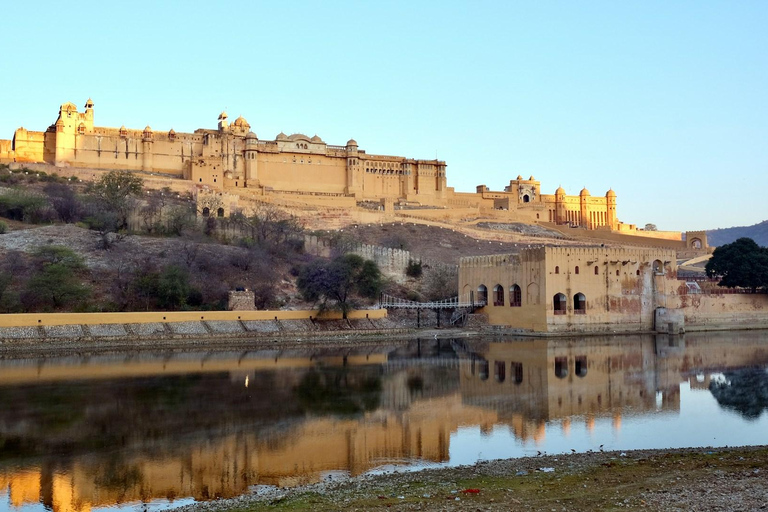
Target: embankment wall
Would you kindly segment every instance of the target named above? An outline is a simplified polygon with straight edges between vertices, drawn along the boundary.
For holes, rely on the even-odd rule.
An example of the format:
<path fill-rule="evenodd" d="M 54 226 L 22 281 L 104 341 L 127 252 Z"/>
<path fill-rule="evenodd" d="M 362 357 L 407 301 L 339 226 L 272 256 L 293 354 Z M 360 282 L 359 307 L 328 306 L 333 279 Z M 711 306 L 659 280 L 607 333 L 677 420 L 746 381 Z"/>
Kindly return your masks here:
<path fill-rule="evenodd" d="M 168 323 L 198 321 L 256 321 L 279 320 L 308 320 L 321 318 L 325 320 L 335 320 L 343 318 L 341 313 L 336 311 L 326 312 L 321 316 L 317 310 L 266 310 L 264 311 L 196 311 L 174 312 L 128 312 L 106 313 L 40 313 L 6 314 L 0 315 L 0 327 L 22 327 L 27 326 L 125 324 L 152 323 Z M 379 319 L 386 318 L 387 314 L 386 308 L 373 310 L 356 310 L 348 313 L 348 319 Z"/>
<path fill-rule="evenodd" d="M 677 297 L 678 306 L 684 314 L 685 331 L 743 329 L 768 329 L 768 294 L 738 294 L 703 294 L 681 295 Z"/>

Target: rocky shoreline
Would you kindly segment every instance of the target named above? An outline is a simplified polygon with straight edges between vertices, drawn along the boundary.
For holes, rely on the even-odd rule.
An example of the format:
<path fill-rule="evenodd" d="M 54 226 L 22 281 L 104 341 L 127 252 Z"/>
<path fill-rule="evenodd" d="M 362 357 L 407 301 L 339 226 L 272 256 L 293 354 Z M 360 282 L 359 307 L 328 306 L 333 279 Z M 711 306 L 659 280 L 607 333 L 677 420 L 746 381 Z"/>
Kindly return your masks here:
<path fill-rule="evenodd" d="M 414 471 L 392 471 L 286 489 L 257 485 L 253 493 L 236 498 L 196 503 L 175 509 L 182 512 L 215 512 L 271 509 L 278 505 L 283 510 L 531 510 L 554 511 L 607 509 L 686 510 L 759 510 L 768 508 L 768 446 L 736 448 L 709 448 L 576 453 L 480 462 L 475 465 Z"/>

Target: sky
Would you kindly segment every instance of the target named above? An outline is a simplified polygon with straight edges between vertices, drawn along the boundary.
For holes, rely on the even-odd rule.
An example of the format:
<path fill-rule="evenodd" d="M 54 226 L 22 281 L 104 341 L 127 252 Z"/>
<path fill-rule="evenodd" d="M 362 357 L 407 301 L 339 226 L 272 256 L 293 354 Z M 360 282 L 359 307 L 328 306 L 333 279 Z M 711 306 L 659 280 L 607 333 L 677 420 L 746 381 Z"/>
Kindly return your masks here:
<path fill-rule="evenodd" d="M 352 136 L 366 152 L 447 161 L 448 186 L 468 193 L 481 184 L 500 191 L 518 175 L 540 179 L 543 193 L 552 194 L 559 185 L 575 196 L 585 185 L 592 195 L 604 195 L 610 187 L 617 191 L 619 220 L 641 226 L 651 222 L 663 230 L 698 230 L 753 224 L 768 219 L 768 201 L 757 192 L 768 186 L 768 1 L 466 1 L 315 1 L 53 2 L 45 0 L 33 3 L 11 2 L 2 8 L 0 103 L 0 139 L 11 139 L 16 128 L 43 130 L 55 121 L 60 104 L 71 100 L 81 108 L 89 96 L 95 101 L 95 125 L 183 131 L 215 127 L 219 113 L 226 109 L 231 119 L 243 114 L 261 139 L 273 139 L 279 131 L 321 136 L 327 143 L 342 145 Z"/>

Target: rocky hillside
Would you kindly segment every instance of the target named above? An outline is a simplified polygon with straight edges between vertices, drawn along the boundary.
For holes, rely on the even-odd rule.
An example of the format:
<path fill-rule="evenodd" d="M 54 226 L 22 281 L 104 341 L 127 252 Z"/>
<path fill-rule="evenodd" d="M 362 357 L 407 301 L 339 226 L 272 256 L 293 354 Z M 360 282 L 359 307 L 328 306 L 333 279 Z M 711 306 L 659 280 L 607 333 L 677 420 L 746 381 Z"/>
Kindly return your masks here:
<path fill-rule="evenodd" d="M 768 245 L 768 220 L 749 226 L 743 226 L 712 230 L 707 232 L 709 246 L 718 246 L 733 242 L 739 238 L 745 237 L 753 239 L 759 245 L 764 247 Z"/>

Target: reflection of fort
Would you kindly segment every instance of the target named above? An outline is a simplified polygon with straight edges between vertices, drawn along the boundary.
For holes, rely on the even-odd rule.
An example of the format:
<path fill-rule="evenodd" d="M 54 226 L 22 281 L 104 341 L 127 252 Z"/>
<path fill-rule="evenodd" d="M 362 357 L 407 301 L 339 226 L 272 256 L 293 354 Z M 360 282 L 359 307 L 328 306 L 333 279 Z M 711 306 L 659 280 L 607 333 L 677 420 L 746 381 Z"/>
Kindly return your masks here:
<path fill-rule="evenodd" d="M 328 472 L 343 471 L 356 475 L 381 465 L 417 459 L 436 462 L 448 460 L 451 436 L 459 427 L 477 425 L 484 430 L 505 423 L 520 440 L 542 440 L 547 422 L 558 422 L 567 430 L 572 421 L 585 421 L 588 429 L 599 416 L 613 418 L 614 428 L 621 428 L 621 417 L 631 412 L 680 410 L 679 382 L 689 380 L 693 388 L 704 388 L 711 373 L 748 364 L 768 364 L 768 349 L 758 334 L 746 333 L 736 342 L 722 334 L 679 337 L 631 337 L 518 341 L 503 343 L 466 342 L 454 344 L 457 354 L 447 359 L 442 354 L 402 351 L 396 356 L 386 350 L 332 354 L 272 353 L 130 358 L 111 365 L 105 361 L 66 359 L 37 364 L 0 361 L 0 444 L 1 469 L 8 461 L 16 470 L 0 471 L 0 489 L 8 489 L 10 503 L 16 507 L 40 502 L 55 512 L 87 512 L 93 507 L 136 501 L 193 496 L 199 500 L 239 495 L 255 484 L 293 485 L 318 481 Z M 300 393 L 313 374 L 333 401 L 340 398 L 360 407 L 356 414 L 323 413 L 322 403 L 302 406 Z M 33 404 L 57 389 L 72 417 L 50 416 L 34 409 Z M 147 402 L 148 389 L 161 396 L 155 401 Z M 313 400 L 322 402 L 322 395 L 313 387 Z M 92 445 L 95 439 L 107 438 L 102 447 Z M 65 453 L 54 462 L 47 453 Z M 60 421 L 49 428 L 51 417 Z"/>
<path fill-rule="evenodd" d="M 23 429 L 26 437 L 19 445 L 44 445 L 82 445 L 90 453 L 89 442 L 113 415 L 129 425 L 106 424 L 117 446 L 108 446 L 104 454 L 64 456 L 65 463 L 48 463 L 12 472 L 0 472 L 0 489 L 8 488 L 13 507 L 41 502 L 56 512 L 86 512 L 92 507 L 135 501 L 191 496 L 199 500 L 239 495 L 255 484 L 293 485 L 318 481 L 329 471 L 346 471 L 355 476 L 380 465 L 418 459 L 435 462 L 448 461 L 451 432 L 480 420 L 492 425 L 497 420 L 494 412 L 464 405 L 457 391 L 457 358 L 426 366 L 401 359 L 388 362 L 386 352 L 371 353 L 320 354 L 301 357 L 301 353 L 262 354 L 228 357 L 202 355 L 121 359 L 112 363 L 73 358 L 37 364 L 6 361 L 0 369 L 0 442 Z M 296 405 L 303 384 L 310 373 L 320 373 L 328 390 L 340 382 L 345 396 L 363 404 L 367 382 L 378 378 L 377 407 L 361 414 L 339 416 L 309 412 Z M 3 391 L 20 389 L 20 402 L 42 401 L 41 395 L 59 387 L 66 387 L 61 398 L 68 397 L 75 421 L 66 417 L 62 427 L 44 428 L 51 416 L 39 411 L 13 411 L 2 408 Z M 177 412 L 166 417 L 162 411 L 144 403 L 147 388 L 164 387 L 163 403 L 184 396 Z M 90 391 L 86 397 L 71 382 L 77 378 Z M 110 388 L 107 379 L 119 378 L 120 387 Z M 151 422 L 135 418 L 137 414 L 149 414 Z M 19 460 L 33 460 L 35 452 Z M 108 398 L 123 393 L 118 401 Z M 197 411 L 201 405 L 212 412 Z M 443 360 L 428 356 L 430 362 Z M 253 393 L 273 389 L 272 393 Z"/>
<path fill-rule="evenodd" d="M 740 340 L 733 340 L 731 333 L 710 333 L 681 337 L 656 336 L 592 337 L 584 339 L 524 340 L 507 343 L 491 343 L 479 350 L 468 349 L 462 358 L 460 375 L 462 396 L 466 404 L 496 411 L 501 422 L 508 424 L 519 439 L 543 440 L 545 423 L 558 419 L 565 430 L 569 429 L 573 416 L 583 417 L 588 429 L 592 430 L 596 416 L 612 416 L 615 429 L 620 429 L 622 414 L 626 412 L 661 411 L 678 411 L 680 406 L 680 382 L 688 381 L 692 389 L 708 389 L 710 374 L 731 368 L 749 365 L 768 364 L 768 347 L 757 333 L 742 334 Z"/>
<path fill-rule="evenodd" d="M 10 488 L 10 499 L 13 506 L 42 502 L 56 512 L 87 512 L 91 507 L 136 501 L 191 496 L 199 500 L 240 495 L 255 483 L 288 486 L 319 481 L 326 472 L 342 470 L 356 475 L 383 464 L 418 458 L 434 462 L 447 461 L 450 435 L 459 426 L 482 420 L 492 423 L 496 421 L 495 414 L 463 405 L 457 393 L 447 397 L 420 401 L 403 414 L 378 411 L 359 419 L 340 419 L 324 418 L 310 419 L 280 435 L 234 434 L 212 440 L 197 440 L 184 455 L 164 453 L 128 455 L 116 463 L 108 457 L 76 459 L 70 467 L 43 467 L 5 474 L 0 469 L 0 488 Z"/>

